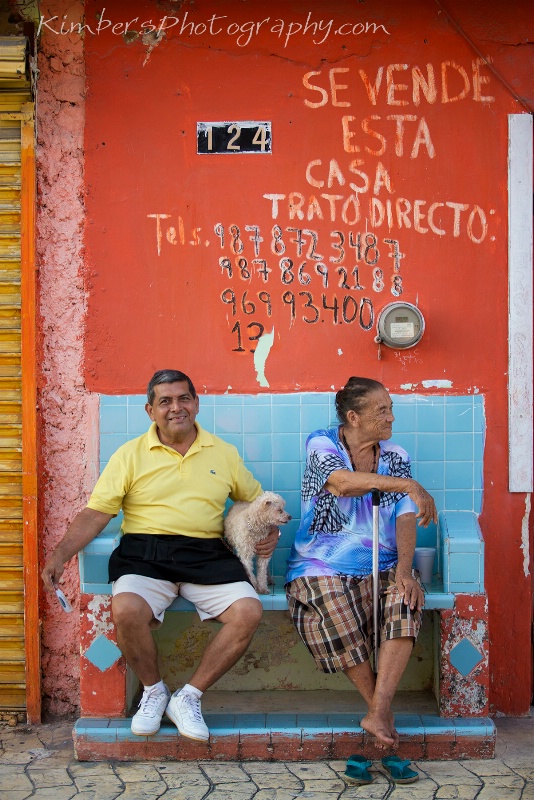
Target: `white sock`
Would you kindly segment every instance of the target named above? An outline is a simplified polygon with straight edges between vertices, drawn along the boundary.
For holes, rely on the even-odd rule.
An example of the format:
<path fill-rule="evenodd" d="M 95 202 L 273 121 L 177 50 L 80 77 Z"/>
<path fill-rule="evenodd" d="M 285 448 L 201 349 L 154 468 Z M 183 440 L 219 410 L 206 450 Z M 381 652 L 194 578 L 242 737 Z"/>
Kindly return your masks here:
<path fill-rule="evenodd" d="M 203 692 L 195 687 L 189 684 L 185 684 L 181 691 L 185 692 L 194 696 L 198 699 L 202 698 Z"/>
<path fill-rule="evenodd" d="M 149 686 L 145 686 L 143 687 L 145 691 L 150 692 L 155 689 L 156 689 L 158 693 L 164 693 L 165 691 L 165 685 L 164 683 L 161 679 L 159 682 L 153 685 Z"/>

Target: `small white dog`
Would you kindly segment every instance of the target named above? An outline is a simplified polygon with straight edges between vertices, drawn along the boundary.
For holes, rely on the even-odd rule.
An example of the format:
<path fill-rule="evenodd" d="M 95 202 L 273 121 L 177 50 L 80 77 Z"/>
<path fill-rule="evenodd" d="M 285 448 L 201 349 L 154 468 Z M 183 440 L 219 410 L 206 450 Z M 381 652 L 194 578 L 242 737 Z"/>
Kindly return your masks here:
<path fill-rule="evenodd" d="M 264 492 L 252 502 L 236 502 L 229 510 L 225 520 L 224 529 L 225 538 L 232 547 L 245 568 L 248 577 L 257 592 L 261 594 L 268 594 L 268 566 L 270 558 L 257 557 L 256 563 L 257 579 L 253 572 L 253 560 L 255 556 L 255 547 L 256 543 L 267 537 L 272 527 L 286 524 L 292 517 L 284 510 L 285 502 L 281 496 L 272 492 Z"/>

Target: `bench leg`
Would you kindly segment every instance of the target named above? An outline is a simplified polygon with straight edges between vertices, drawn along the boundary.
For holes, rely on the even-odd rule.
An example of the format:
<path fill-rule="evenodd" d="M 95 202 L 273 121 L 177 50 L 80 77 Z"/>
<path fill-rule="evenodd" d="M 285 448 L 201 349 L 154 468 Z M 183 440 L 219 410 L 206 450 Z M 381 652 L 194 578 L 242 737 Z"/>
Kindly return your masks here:
<path fill-rule="evenodd" d="M 487 716 L 489 709 L 488 607 L 486 595 L 458 595 L 456 597 L 454 609 L 440 611 L 440 676 L 439 705 L 440 715 L 445 717 L 468 716 Z"/>
<path fill-rule="evenodd" d="M 126 716 L 139 683 L 131 673 L 117 645 L 114 627 L 111 614 L 111 597 L 107 595 L 82 594 L 80 605 L 80 630 L 81 652 L 80 677 L 80 701 L 82 717 L 109 717 Z"/>

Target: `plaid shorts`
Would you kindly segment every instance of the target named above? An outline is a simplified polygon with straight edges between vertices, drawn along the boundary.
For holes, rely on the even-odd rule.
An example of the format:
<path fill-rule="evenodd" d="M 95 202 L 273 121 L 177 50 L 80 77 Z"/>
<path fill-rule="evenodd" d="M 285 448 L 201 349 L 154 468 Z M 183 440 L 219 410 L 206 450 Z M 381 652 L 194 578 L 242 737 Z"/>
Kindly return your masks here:
<path fill-rule="evenodd" d="M 373 643 L 372 575 L 361 577 L 339 576 L 299 577 L 286 585 L 288 604 L 296 629 L 315 660 L 318 667 L 327 673 L 339 672 L 370 659 Z M 417 638 L 421 626 L 422 614 L 405 605 L 395 583 L 395 568 L 379 573 L 380 627 L 380 641 L 406 637 Z M 414 572 L 413 576 L 420 583 L 418 574 Z"/>

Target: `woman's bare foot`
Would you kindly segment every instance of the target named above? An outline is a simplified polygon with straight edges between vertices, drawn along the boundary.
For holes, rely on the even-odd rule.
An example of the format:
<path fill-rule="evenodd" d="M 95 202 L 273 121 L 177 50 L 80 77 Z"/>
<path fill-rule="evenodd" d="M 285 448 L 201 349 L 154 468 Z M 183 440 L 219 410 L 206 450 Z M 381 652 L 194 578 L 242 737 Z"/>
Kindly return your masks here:
<path fill-rule="evenodd" d="M 387 747 L 396 747 L 398 744 L 398 735 L 393 724 L 393 718 L 388 716 L 383 717 L 376 713 L 368 712 L 361 721 L 361 727 L 368 733 L 376 737 L 379 748 L 384 749 Z"/>

